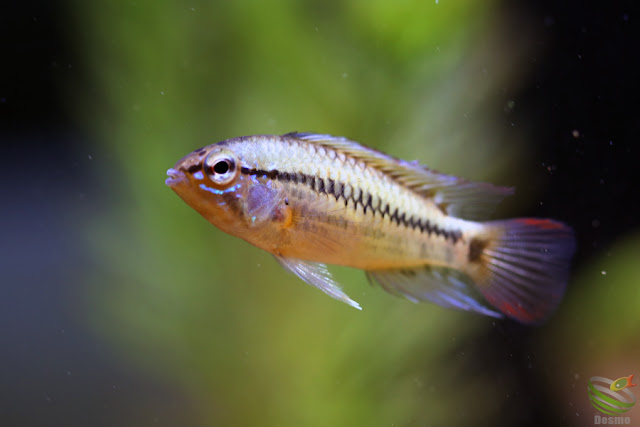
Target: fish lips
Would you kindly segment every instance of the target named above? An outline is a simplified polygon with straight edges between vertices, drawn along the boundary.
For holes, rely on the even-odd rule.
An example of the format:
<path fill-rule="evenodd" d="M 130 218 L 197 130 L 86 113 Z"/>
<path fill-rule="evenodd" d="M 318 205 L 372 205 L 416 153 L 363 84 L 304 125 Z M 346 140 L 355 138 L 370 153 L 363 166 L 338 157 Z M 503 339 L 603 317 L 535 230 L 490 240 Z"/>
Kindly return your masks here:
<path fill-rule="evenodd" d="M 165 184 L 170 187 L 173 187 L 185 181 L 186 179 L 186 175 L 181 171 L 171 168 L 167 170 L 167 173 L 168 177 L 165 181 Z"/>

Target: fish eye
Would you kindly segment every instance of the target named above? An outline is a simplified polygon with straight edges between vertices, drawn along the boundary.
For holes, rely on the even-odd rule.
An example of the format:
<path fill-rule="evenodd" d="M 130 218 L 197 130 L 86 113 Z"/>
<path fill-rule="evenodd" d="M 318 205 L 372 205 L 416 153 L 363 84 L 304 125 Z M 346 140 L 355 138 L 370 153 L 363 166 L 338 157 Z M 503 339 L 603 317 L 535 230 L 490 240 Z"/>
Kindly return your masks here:
<path fill-rule="evenodd" d="M 210 180 L 214 183 L 220 185 L 225 185 L 231 182 L 236 176 L 237 170 L 236 165 L 237 163 L 233 154 L 225 150 L 217 150 L 208 155 L 204 162 L 204 170 Z"/>
<path fill-rule="evenodd" d="M 226 160 L 220 160 L 214 165 L 213 169 L 216 174 L 223 174 L 227 173 L 230 168 L 229 162 Z"/>

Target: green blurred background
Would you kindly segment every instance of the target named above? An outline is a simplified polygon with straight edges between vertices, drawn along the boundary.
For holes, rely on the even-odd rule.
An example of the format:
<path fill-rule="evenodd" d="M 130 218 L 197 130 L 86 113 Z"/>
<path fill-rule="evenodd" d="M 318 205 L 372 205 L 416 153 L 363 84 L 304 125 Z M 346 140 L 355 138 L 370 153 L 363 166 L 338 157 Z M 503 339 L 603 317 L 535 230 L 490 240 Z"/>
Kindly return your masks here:
<path fill-rule="evenodd" d="M 635 213 L 614 206 L 628 196 L 627 170 L 632 125 L 621 116 L 619 126 L 595 124 L 600 107 L 594 100 L 607 92 L 585 72 L 571 75 L 580 47 L 556 44 L 598 15 L 582 12 L 572 24 L 561 19 L 571 9 L 514 5 L 496 1 L 245 1 L 233 2 L 79 2 L 36 8 L 27 30 L 49 23 L 64 45 L 43 62 L 62 115 L 40 127 L 7 120 L 3 134 L 18 173 L 32 172 L 7 193 L 14 209 L 4 213 L 7 232 L 3 334 L 5 381 L 0 416 L 8 425 L 381 426 L 470 425 L 588 425 L 595 414 L 587 399 L 586 383 L 594 375 L 616 378 L 640 372 L 638 263 L 640 240 Z M 198 147 L 237 135 L 310 131 L 347 136 L 388 153 L 464 177 L 518 187 L 518 194 L 500 208 L 498 216 L 551 216 L 569 223 L 578 231 L 579 249 L 568 294 L 557 315 L 545 327 L 532 328 L 401 300 L 369 285 L 361 271 L 333 267 L 336 278 L 363 307 L 362 313 L 329 298 L 282 270 L 270 255 L 215 229 L 164 185 L 166 169 Z M 9 91 L 2 104 L 21 112 L 39 108 Z M 640 408 L 628 413 L 640 426 Z M 610 24 L 625 20 L 616 9 Z"/>

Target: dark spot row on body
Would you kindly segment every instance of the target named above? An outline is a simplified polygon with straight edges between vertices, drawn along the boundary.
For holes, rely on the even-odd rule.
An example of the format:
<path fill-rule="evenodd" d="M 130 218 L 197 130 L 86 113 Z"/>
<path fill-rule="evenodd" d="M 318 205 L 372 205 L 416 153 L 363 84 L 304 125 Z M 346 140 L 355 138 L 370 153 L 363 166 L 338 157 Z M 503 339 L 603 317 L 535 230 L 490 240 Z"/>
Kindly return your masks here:
<path fill-rule="evenodd" d="M 334 191 L 334 189 L 335 181 L 328 177 L 325 190 L 327 194 L 331 194 L 335 196 Z"/>
<path fill-rule="evenodd" d="M 241 173 L 247 175 L 252 175 L 276 180 L 304 185 L 320 194 L 334 195 L 336 201 L 343 199 L 346 207 L 351 200 L 356 208 L 361 205 L 365 214 L 369 211 L 374 215 L 389 216 L 391 222 L 413 229 L 418 229 L 423 233 L 444 237 L 446 240 L 451 239 L 454 244 L 463 236 L 460 230 L 450 230 L 442 229 L 425 219 L 415 218 L 411 216 L 407 217 L 406 213 L 396 208 L 392 211 L 390 205 L 359 188 L 328 178 L 326 180 L 319 177 L 301 173 L 281 172 L 273 170 L 250 169 L 242 166 Z M 349 194 L 348 198 L 345 193 Z M 374 199 L 376 204 L 374 207 Z"/>
<path fill-rule="evenodd" d="M 482 254 L 488 243 L 487 241 L 481 239 L 473 238 L 470 243 L 468 257 L 469 262 L 479 262 L 481 258 Z"/>
<path fill-rule="evenodd" d="M 335 182 L 331 179 L 332 182 L 333 194 L 337 202 L 341 197 L 343 197 L 343 193 L 344 185 L 340 182 Z"/>
<path fill-rule="evenodd" d="M 366 193 L 366 196 L 363 198 L 362 203 L 362 204 L 364 208 L 364 212 L 366 215 L 367 209 L 368 208 L 370 208 L 375 216 L 375 211 L 372 207 L 371 203 L 372 199 L 372 197 L 370 193 Z"/>
<path fill-rule="evenodd" d="M 278 178 L 280 173 L 278 170 L 271 170 L 271 171 L 255 169 L 251 169 L 244 167 L 241 168 L 241 173 L 247 175 L 254 175 L 258 177 L 263 177 L 268 178 L 273 180 Z"/>
<path fill-rule="evenodd" d="M 300 182 L 310 187 L 315 190 L 314 186 L 315 184 L 315 178 L 309 175 L 303 175 L 304 178 L 305 179 Z"/>

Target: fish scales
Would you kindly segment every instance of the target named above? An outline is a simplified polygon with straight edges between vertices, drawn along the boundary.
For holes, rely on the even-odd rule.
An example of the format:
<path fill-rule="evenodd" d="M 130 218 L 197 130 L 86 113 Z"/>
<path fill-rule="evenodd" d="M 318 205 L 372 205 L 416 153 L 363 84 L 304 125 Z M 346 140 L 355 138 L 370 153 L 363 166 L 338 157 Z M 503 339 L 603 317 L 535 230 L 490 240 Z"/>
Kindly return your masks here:
<path fill-rule="evenodd" d="M 302 221 L 315 223 L 314 232 L 321 230 L 328 236 L 332 237 L 336 249 L 322 258 L 323 263 L 344 264 L 363 269 L 419 266 L 427 259 L 444 265 L 453 260 L 455 246 L 462 237 L 462 228 L 473 229 L 472 225 L 459 220 L 446 218 L 431 200 L 420 196 L 398 184 L 385 174 L 347 155 L 337 156 L 337 150 L 314 145 L 308 142 L 288 139 L 282 142 L 275 140 L 260 141 L 246 160 L 255 167 L 241 170 L 245 174 L 265 177 L 281 184 L 287 193 L 292 185 L 303 185 L 305 189 L 297 201 L 306 204 Z M 303 259 L 318 259 L 316 248 L 302 242 L 289 248 L 280 248 L 280 254 Z M 348 196 L 335 192 L 335 182 L 352 189 Z M 281 147 L 284 143 L 288 158 L 302 159 L 294 163 L 283 160 Z M 336 222 L 344 224 L 343 231 L 349 231 L 334 236 Z M 304 183 L 290 180 L 288 176 L 302 174 L 305 178 Z M 432 241 L 426 247 L 422 243 L 423 232 Z M 332 195 L 336 201 L 333 205 L 326 195 Z M 458 248 L 459 255 L 464 256 L 464 248 Z M 303 240 L 308 237 L 302 234 L 298 240 Z M 333 212 L 329 222 L 327 212 Z M 272 153 L 266 156 L 260 153 Z"/>
<path fill-rule="evenodd" d="M 335 298 L 359 308 L 332 279 L 324 264 L 338 264 L 362 269 L 386 290 L 416 302 L 430 301 L 446 307 L 472 311 L 495 317 L 506 315 L 524 323 L 537 323 L 548 317 L 559 303 L 568 279 L 569 261 L 575 246 L 572 229 L 554 220 L 531 218 L 480 222 L 502 198 L 512 193 L 512 189 L 472 182 L 436 172 L 418 164 L 397 159 L 344 138 L 327 135 L 293 133 L 284 135 L 259 135 L 231 139 L 199 149 L 180 160 L 168 173 L 167 183 L 180 197 L 217 227 L 273 254 L 283 267 Z"/>

